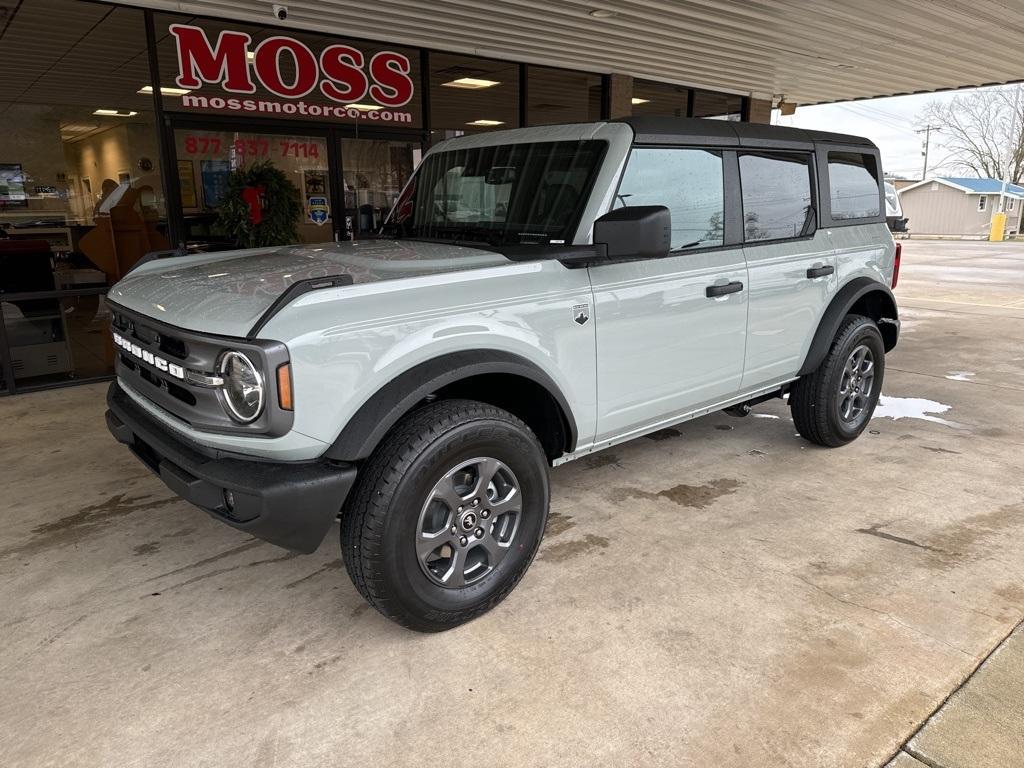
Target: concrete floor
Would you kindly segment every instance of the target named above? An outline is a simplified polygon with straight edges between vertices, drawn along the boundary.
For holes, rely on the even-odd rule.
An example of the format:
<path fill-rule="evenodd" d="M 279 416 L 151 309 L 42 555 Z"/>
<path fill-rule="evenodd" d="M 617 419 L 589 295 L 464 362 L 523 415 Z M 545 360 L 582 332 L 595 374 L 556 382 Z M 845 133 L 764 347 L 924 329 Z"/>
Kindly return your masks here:
<path fill-rule="evenodd" d="M 765 404 L 746 420 L 716 415 L 554 470 L 552 520 L 538 560 L 517 590 L 494 613 L 450 633 L 425 637 L 402 630 L 367 608 L 342 573 L 334 534 L 313 556 L 293 556 L 220 525 L 174 497 L 105 432 L 102 387 L 94 386 L 0 399 L 3 528 L 0 532 L 0 756 L 8 766 L 421 765 L 427 758 L 453 765 L 879 766 L 886 763 L 1024 616 L 1024 475 L 1020 472 L 1024 411 L 1024 246 L 906 241 L 900 296 L 906 333 L 888 362 L 885 391 L 890 400 L 861 439 L 844 449 L 823 451 L 798 439 L 782 403 Z"/>

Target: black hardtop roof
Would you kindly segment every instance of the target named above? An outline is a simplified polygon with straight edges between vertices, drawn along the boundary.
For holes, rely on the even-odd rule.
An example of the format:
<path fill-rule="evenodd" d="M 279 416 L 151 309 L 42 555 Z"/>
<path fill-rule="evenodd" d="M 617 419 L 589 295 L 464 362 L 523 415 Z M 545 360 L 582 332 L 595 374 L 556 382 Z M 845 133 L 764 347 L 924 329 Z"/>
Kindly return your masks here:
<path fill-rule="evenodd" d="M 634 130 L 636 143 L 701 145 L 708 146 L 738 146 L 768 148 L 793 148 L 812 149 L 814 145 L 823 143 L 859 146 L 875 149 L 875 145 L 866 138 L 844 134 L 754 123 L 694 118 L 684 118 L 661 116 L 634 116 L 614 121 L 628 123 Z"/>

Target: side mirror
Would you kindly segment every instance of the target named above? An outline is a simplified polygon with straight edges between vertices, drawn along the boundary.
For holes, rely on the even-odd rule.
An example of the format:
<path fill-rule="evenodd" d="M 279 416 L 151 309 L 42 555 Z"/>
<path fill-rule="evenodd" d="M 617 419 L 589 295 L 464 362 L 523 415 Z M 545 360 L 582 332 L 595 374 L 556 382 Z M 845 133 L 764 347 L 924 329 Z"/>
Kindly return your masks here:
<path fill-rule="evenodd" d="M 666 206 L 635 206 L 614 209 L 594 221 L 593 238 L 595 245 L 605 245 L 607 259 L 640 259 L 661 258 L 669 253 L 671 246 L 671 214 Z"/>

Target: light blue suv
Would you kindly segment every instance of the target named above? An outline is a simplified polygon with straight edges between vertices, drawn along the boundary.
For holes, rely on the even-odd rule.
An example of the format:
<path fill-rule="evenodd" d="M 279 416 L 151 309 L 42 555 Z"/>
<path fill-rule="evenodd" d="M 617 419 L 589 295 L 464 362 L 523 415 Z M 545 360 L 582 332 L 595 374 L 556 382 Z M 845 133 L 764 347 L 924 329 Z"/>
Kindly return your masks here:
<path fill-rule="evenodd" d="M 175 492 L 229 525 L 295 551 L 313 552 L 340 515 L 343 560 L 358 590 L 378 611 L 412 629 L 437 632 L 488 611 L 515 587 L 539 548 L 549 507 L 548 468 L 714 411 L 744 415 L 760 401 L 787 395 L 798 432 L 814 443 L 835 448 L 856 438 L 867 425 L 881 390 L 886 354 L 897 342 L 899 325 L 894 294 L 900 251 L 887 230 L 879 152 L 869 141 L 851 136 L 709 120 L 637 118 L 621 121 L 510 130 L 452 139 L 432 148 L 404 190 L 379 236 L 369 240 L 154 259 L 140 265 L 110 291 L 118 376 L 109 393 L 108 427 Z"/>

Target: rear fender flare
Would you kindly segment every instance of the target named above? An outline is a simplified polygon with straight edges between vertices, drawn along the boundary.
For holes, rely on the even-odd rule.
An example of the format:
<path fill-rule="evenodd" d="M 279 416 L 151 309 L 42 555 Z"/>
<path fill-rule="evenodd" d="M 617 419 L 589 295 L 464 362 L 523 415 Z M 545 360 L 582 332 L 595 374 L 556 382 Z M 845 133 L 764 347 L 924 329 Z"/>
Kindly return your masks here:
<path fill-rule="evenodd" d="M 811 373 L 818 368 L 827 355 L 840 325 L 844 319 L 858 303 L 870 303 L 873 309 L 871 315 L 875 322 L 889 327 L 882 327 L 886 353 L 896 345 L 899 328 L 898 312 L 895 299 L 891 290 L 886 285 L 867 277 L 861 277 L 850 281 L 839 290 L 826 309 L 818 325 L 806 357 L 798 375 L 803 376 Z"/>

